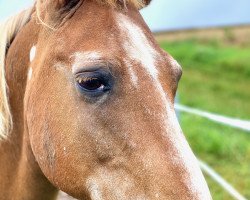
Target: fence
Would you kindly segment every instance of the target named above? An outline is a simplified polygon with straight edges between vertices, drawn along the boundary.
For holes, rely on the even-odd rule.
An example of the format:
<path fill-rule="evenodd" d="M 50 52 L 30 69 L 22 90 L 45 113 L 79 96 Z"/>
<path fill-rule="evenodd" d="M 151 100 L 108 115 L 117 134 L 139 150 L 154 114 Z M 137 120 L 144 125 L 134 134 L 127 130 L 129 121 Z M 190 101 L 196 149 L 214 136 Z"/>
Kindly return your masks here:
<path fill-rule="evenodd" d="M 250 121 L 242 120 L 219 115 L 212 113 L 207 112 L 192 108 L 183 105 L 177 104 L 175 104 L 175 108 L 177 111 L 184 112 L 202 117 L 206 118 L 215 122 L 236 128 L 238 128 L 246 131 L 250 131 Z M 215 181 L 225 190 L 234 198 L 237 200 L 248 200 L 242 195 L 229 183 L 214 170 L 207 164 L 203 161 L 199 160 L 199 164 L 201 169 Z"/>

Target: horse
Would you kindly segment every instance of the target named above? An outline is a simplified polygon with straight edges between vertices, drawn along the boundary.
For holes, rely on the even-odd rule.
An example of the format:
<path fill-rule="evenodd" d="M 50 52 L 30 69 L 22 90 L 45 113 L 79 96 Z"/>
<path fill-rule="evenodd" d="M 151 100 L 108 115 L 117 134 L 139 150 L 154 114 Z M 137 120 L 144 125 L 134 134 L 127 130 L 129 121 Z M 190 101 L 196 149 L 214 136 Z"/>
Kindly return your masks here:
<path fill-rule="evenodd" d="M 37 0 L 32 7 L 11 18 L 1 26 L 0 69 L 1 86 L 0 91 L 0 137 L 0 188 L 2 200 L 48 200 L 57 199 L 60 190 L 76 199 L 95 200 L 150 200 L 157 199 L 166 200 L 171 199 L 186 200 L 190 199 L 203 200 L 211 199 L 210 193 L 197 161 L 182 132 L 177 120 L 174 109 L 174 100 L 179 80 L 182 73 L 181 67 L 174 58 L 159 47 L 150 30 L 138 11 L 148 5 L 151 0 Z"/>

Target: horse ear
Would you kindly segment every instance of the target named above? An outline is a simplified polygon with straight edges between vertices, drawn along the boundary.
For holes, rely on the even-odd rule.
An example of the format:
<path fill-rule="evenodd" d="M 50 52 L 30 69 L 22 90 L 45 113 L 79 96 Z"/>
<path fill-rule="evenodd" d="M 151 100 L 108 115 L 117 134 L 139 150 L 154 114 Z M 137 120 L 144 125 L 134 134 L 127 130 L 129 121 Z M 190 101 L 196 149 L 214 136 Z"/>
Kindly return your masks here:
<path fill-rule="evenodd" d="M 151 2 L 151 0 L 144 0 L 145 6 L 149 5 Z"/>
<path fill-rule="evenodd" d="M 57 0 L 57 8 L 59 9 L 66 10 L 70 10 L 70 9 L 75 7 L 79 2 L 81 0 Z"/>
<path fill-rule="evenodd" d="M 74 12 L 74 8 L 77 7 L 77 6 L 81 0 L 37 0 L 36 5 L 36 10 L 39 21 L 44 25 L 52 29 L 60 24 L 66 16 L 70 16 L 69 14 Z"/>
<path fill-rule="evenodd" d="M 64 10 L 64 11 L 72 8 L 76 6 L 80 1 L 81 0 L 38 0 L 37 3 L 38 4 L 39 4 L 41 8 L 42 6 L 42 9 L 46 9 L 47 11 L 54 10 L 52 11 Z"/>

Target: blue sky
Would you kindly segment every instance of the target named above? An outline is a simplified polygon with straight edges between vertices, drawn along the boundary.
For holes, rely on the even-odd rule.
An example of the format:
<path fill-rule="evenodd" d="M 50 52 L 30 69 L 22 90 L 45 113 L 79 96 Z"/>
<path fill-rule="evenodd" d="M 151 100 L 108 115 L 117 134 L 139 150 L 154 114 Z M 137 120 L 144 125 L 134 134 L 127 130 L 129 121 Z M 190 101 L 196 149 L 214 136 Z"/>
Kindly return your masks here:
<path fill-rule="evenodd" d="M 6 19 L 8 17 L 19 12 L 21 10 L 28 7 L 30 5 L 32 5 L 33 0 L 0 0 L 0 21 L 2 21 Z"/>
<path fill-rule="evenodd" d="M 227 25 L 250 24 L 250 0 L 183 0 L 153 0 L 149 7 L 142 10 L 142 14 L 152 30 L 156 31 L 165 30 L 171 30 L 187 28 L 194 28 Z M 16 13 L 27 6 L 32 4 L 33 0 L 0 0 L 0 21 L 2 21 L 11 15 Z"/>
<path fill-rule="evenodd" d="M 153 0 L 150 6 L 142 11 L 144 17 L 147 22 L 152 29 L 157 31 L 165 29 L 171 30 L 175 29 L 190 28 L 209 27 L 214 26 L 229 25 L 246 24 L 250 24 L 250 0 L 189 0 Z"/>

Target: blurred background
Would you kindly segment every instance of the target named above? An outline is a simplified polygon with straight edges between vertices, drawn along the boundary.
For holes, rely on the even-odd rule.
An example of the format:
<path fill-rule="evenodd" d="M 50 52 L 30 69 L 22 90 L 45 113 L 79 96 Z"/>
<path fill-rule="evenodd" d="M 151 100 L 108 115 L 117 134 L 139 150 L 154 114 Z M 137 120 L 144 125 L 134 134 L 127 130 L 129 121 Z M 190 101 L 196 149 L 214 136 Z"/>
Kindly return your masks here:
<path fill-rule="evenodd" d="M 182 128 L 192 148 L 197 156 L 211 167 L 227 181 L 247 199 L 250 199 L 250 130 L 239 125 L 246 123 L 249 127 L 250 113 L 250 5 L 250 0 L 240 0 L 236 1 L 228 0 L 153 0 L 150 6 L 141 11 L 142 15 L 154 33 L 157 40 L 163 49 L 170 53 L 183 66 L 183 76 L 179 85 L 178 100 L 178 104 L 192 110 L 187 112 L 181 107 L 178 114 Z M 4 21 L 8 17 L 16 13 L 32 4 L 33 0 L 12 0 L 6 1 L 0 0 L 0 21 Z M 214 199 L 217 200 L 229 200 L 234 198 L 213 180 L 210 176 L 205 175 Z M 212 121 L 208 119 L 207 114 L 215 114 L 216 120 Z M 236 127 L 231 127 L 230 124 L 235 118 L 239 119 L 236 123 Z M 228 121 L 226 125 L 221 123 L 221 115 Z"/>

